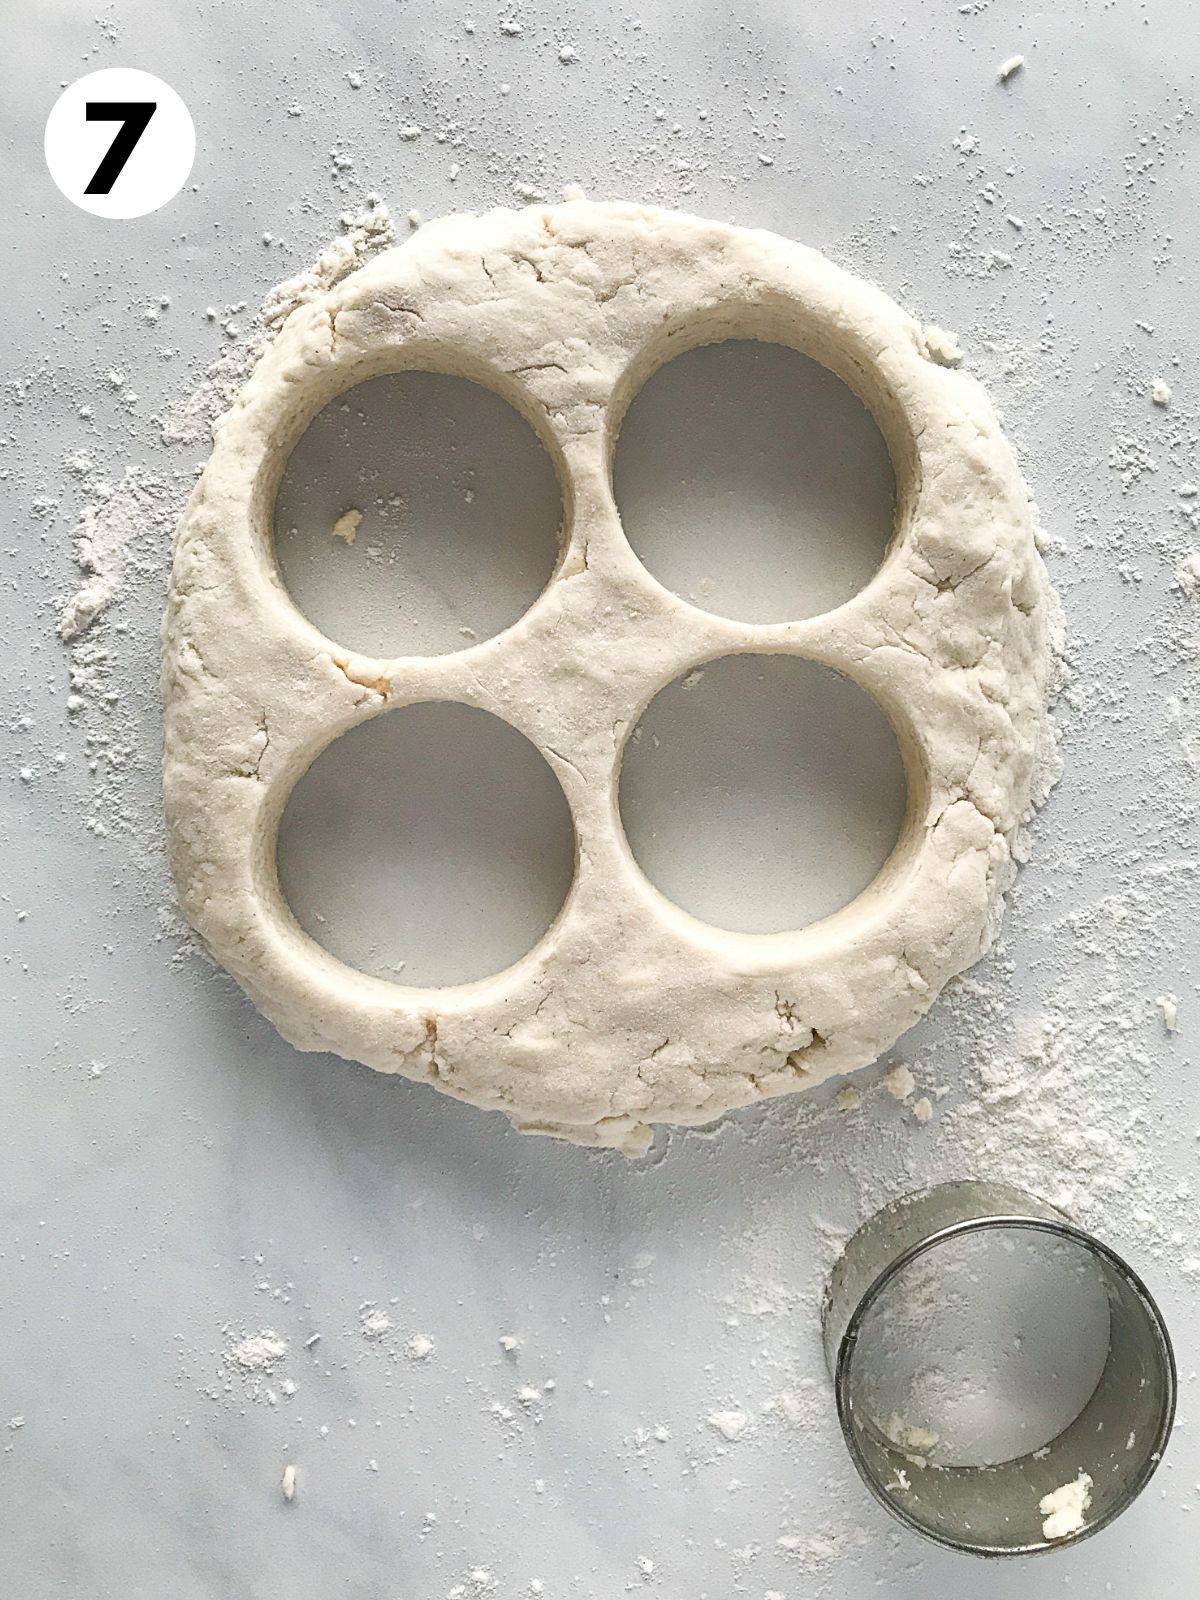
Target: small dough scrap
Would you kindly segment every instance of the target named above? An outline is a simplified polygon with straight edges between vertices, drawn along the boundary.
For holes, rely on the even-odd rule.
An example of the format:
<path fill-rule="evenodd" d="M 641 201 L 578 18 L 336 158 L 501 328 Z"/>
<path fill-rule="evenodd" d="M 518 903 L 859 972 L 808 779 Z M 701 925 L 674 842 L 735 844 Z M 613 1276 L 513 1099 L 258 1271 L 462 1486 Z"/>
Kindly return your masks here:
<path fill-rule="evenodd" d="M 915 1077 L 907 1065 L 900 1063 L 887 1070 L 884 1080 L 885 1086 L 889 1094 L 898 1101 L 907 1101 L 916 1087 Z"/>
<path fill-rule="evenodd" d="M 1039 1511 L 1043 1518 L 1043 1536 L 1048 1540 L 1060 1540 L 1078 1532 L 1084 1527 L 1084 1516 L 1091 1504 L 1092 1477 L 1084 1471 L 1077 1478 L 1042 1496 L 1039 1502 Z"/>
<path fill-rule="evenodd" d="M 362 510 L 351 508 L 342 513 L 335 522 L 331 531 L 334 536 L 343 540 L 348 544 L 353 544 L 358 528 L 363 518 Z"/>
<path fill-rule="evenodd" d="M 940 365 L 950 368 L 958 367 L 963 362 L 963 353 L 958 343 L 956 335 L 934 324 L 927 324 L 923 330 L 924 342 L 929 358 Z"/>

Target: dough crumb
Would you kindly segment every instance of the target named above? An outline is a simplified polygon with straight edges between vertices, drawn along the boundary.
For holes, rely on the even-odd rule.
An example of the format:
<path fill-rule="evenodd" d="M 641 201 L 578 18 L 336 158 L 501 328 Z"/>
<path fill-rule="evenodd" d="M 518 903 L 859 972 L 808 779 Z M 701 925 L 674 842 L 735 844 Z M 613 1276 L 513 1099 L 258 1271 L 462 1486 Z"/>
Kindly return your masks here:
<path fill-rule="evenodd" d="M 363 519 L 363 512 L 355 508 L 351 508 L 342 513 L 335 522 L 331 531 L 334 537 L 340 538 L 348 544 L 352 544 L 355 539 L 358 527 Z"/>
<path fill-rule="evenodd" d="M 923 331 L 927 357 L 937 364 L 950 368 L 958 367 L 963 359 L 963 353 L 958 343 L 956 335 L 933 324 L 926 324 Z"/>
<path fill-rule="evenodd" d="M 1170 385 L 1162 377 L 1158 377 L 1153 380 L 1151 387 L 1151 398 L 1153 403 L 1159 407 L 1166 408 L 1171 404 L 1172 392 Z"/>
<path fill-rule="evenodd" d="M 405 1344 L 405 1353 L 411 1360 L 426 1360 L 433 1354 L 435 1347 L 433 1339 L 426 1334 L 414 1334 Z"/>
<path fill-rule="evenodd" d="M 889 1069 L 884 1078 L 884 1084 L 889 1094 L 898 1101 L 906 1101 L 912 1094 L 916 1085 L 915 1079 L 910 1069 L 902 1063 Z"/>
<path fill-rule="evenodd" d="M 281 1484 L 282 1495 L 285 1501 L 289 1503 L 295 1501 L 297 1470 L 295 1464 L 286 1464 L 283 1470 Z"/>
<path fill-rule="evenodd" d="M 1187 553 L 1178 564 L 1175 574 L 1176 582 L 1188 598 L 1195 598 L 1200 592 L 1200 547 Z"/>
<path fill-rule="evenodd" d="M 997 70 L 998 81 L 1003 84 L 1007 82 L 1025 66 L 1025 57 L 1019 53 L 1004 60 Z"/>
<path fill-rule="evenodd" d="M 1061 1539 L 1077 1532 L 1084 1527 L 1084 1515 L 1091 1503 L 1092 1478 L 1085 1472 L 1081 1472 L 1078 1478 L 1041 1497 L 1038 1509 L 1043 1518 L 1043 1536 L 1049 1540 Z"/>
<path fill-rule="evenodd" d="M 846 1112 L 858 1109 L 861 1105 L 861 1095 L 858 1090 L 851 1086 L 846 1086 L 839 1091 L 836 1098 L 836 1102 L 839 1109 Z"/>
<path fill-rule="evenodd" d="M 506 1334 L 499 1337 L 499 1343 L 502 1349 L 507 1353 L 511 1353 L 519 1347 L 519 1341 L 517 1337 L 510 1334 Z"/>
<path fill-rule="evenodd" d="M 896 1412 L 892 1412 L 884 1430 L 887 1438 L 894 1444 L 906 1452 L 914 1452 L 920 1457 L 926 1457 L 939 1442 L 940 1434 L 921 1426 L 910 1422 Z"/>
<path fill-rule="evenodd" d="M 926 1096 L 922 1096 L 914 1103 L 912 1108 L 914 1116 L 919 1123 L 926 1124 L 931 1120 L 933 1111 L 931 1100 Z"/>
<path fill-rule="evenodd" d="M 746 1429 L 749 1419 L 746 1413 L 738 1410 L 715 1411 L 707 1417 L 708 1424 L 724 1437 L 727 1441 L 732 1442 L 739 1438 Z"/>
<path fill-rule="evenodd" d="M 1163 1023 L 1167 1032 L 1175 1033 L 1178 1022 L 1178 1008 L 1177 997 L 1173 994 L 1170 993 L 1158 996 L 1157 1003 L 1161 1010 Z"/>

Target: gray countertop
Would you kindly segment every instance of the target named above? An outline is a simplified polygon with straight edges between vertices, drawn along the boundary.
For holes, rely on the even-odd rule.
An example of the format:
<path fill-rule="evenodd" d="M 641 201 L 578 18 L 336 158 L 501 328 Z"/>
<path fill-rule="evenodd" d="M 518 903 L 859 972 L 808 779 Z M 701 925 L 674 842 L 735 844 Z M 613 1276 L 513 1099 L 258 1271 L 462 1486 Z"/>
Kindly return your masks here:
<path fill-rule="evenodd" d="M 1200 1572 L 1200 1449 L 1192 1425 L 1200 1313 L 1198 1166 L 1200 608 L 1174 577 L 1197 532 L 1199 342 L 1200 176 L 1190 9 L 1182 0 L 1038 7 L 943 3 L 865 10 L 836 3 L 534 5 L 114 3 L 102 11 L 32 0 L 3 62 L 5 340 L 1 443 L 0 933 L 5 1155 L 0 1191 L 0 1558 L 13 1596 L 148 1600 L 439 1600 L 442 1595 L 750 1597 L 1153 1595 L 1192 1592 Z M 555 194 L 570 181 L 599 197 L 650 200 L 799 237 L 876 281 L 921 316 L 952 330 L 1001 408 L 1037 500 L 1069 625 L 1063 779 L 1033 829 L 1032 850 L 997 950 L 897 1048 L 925 1090 L 946 1089 L 925 1129 L 866 1072 L 863 1110 L 847 1117 L 824 1091 L 659 1139 L 640 1163 L 516 1136 L 499 1117 L 286 1045 L 179 928 L 160 853 L 156 660 L 172 511 L 206 447 L 163 443 L 161 420 L 274 282 L 304 264 L 371 191 L 426 216 Z M 1181 1360 L 1180 1429 L 1151 1489 L 1104 1535 L 1034 1564 L 978 1565 L 915 1542 L 881 1513 L 855 1479 L 837 1435 L 818 1345 L 817 1297 L 839 1240 L 875 1205 L 916 1182 L 982 1169 L 1024 1178 L 1104 1232 L 1161 1296 Z M 119 63 L 158 72 L 189 102 L 199 139 L 190 185 L 166 209 L 133 223 L 102 223 L 62 201 L 41 160 L 41 126 L 62 82 Z M 57 606 L 76 584 L 71 542 L 79 510 L 132 465 L 143 511 L 119 596 L 89 637 L 87 708 L 68 711 L 70 654 L 54 635 Z M 289 1345 L 273 1373 L 244 1374 L 225 1358 L 240 1338 L 267 1328 Z M 1022 1095 L 990 1097 L 979 1067 L 1017 1061 Z M 752 1420 L 731 1443 L 706 1418 L 732 1407 Z M 1178 995 L 1179 1031 L 1167 1034 L 1155 997 Z M 1175 390 L 1169 410 L 1151 405 L 1148 384 L 1162 374 Z M 1017 51 L 1027 66 L 1002 88 L 995 69 Z M 285 1461 L 299 1469 L 295 1503 L 278 1492 Z M 392 1327 L 364 1333 L 372 1308 Z"/>

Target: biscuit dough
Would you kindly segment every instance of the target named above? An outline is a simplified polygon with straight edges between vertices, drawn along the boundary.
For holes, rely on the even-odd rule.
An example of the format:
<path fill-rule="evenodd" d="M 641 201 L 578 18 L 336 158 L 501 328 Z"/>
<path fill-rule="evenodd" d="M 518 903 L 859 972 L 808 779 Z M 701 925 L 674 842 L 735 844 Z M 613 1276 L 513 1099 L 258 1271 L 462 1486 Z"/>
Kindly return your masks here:
<path fill-rule="evenodd" d="M 694 1124 L 870 1063 L 925 1012 L 948 979 L 981 956 L 996 927 L 1044 733 L 1055 607 L 1035 544 L 1031 501 L 985 394 L 968 375 L 945 367 L 918 324 L 880 291 L 785 238 L 659 210 L 578 200 L 447 218 L 384 253 L 291 316 L 216 432 L 214 450 L 179 525 L 164 633 L 165 799 L 171 864 L 184 910 L 211 950 L 289 1041 L 427 1082 L 464 1101 L 502 1111 L 520 1128 L 637 1153 L 657 1122 Z M 276 827 L 291 788 L 319 751 L 344 730 L 390 709 L 441 697 L 481 707 L 505 719 L 534 742 L 560 778 L 579 842 L 576 878 L 558 919 L 535 948 L 509 970 L 469 985 L 425 990 L 368 977 L 341 964 L 301 931 L 280 895 L 274 864 Z M 556 465 L 566 519 L 554 578 L 525 615 L 500 635 L 446 656 L 384 660 L 359 657 L 323 635 L 291 603 L 273 562 L 273 502 L 285 459 L 306 425 L 331 398 L 363 379 L 412 367 L 459 374 L 494 388 L 531 423 Z M 701 663 L 737 651 L 807 655 L 850 676 L 887 711 L 905 757 L 910 801 L 901 840 L 873 885 L 835 916 L 793 934 L 733 934 L 702 925 L 666 901 L 636 867 L 619 824 L 615 793 L 623 743 L 654 693 Z M 707 614 L 664 590 L 640 564 L 623 536 L 608 469 L 621 418 L 632 395 L 656 367 L 684 349 L 733 336 L 791 344 L 837 372 L 871 409 L 892 454 L 897 483 L 896 533 L 878 574 L 843 607 L 800 622 L 756 626 Z"/>

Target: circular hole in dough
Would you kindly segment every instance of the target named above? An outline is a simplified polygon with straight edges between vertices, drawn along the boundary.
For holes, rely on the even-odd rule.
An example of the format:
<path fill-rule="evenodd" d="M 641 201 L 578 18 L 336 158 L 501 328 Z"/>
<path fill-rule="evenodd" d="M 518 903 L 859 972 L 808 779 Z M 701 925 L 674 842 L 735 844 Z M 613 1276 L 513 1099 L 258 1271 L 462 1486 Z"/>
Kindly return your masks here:
<path fill-rule="evenodd" d="M 507 968 L 527 952 L 547 930 L 565 901 L 574 869 L 574 836 L 568 806 L 557 779 L 536 748 L 521 733 L 488 712 L 450 702 L 426 702 L 382 714 L 331 741 L 298 781 L 286 805 L 279 831 L 276 865 L 283 893 L 301 927 L 330 953 L 362 972 L 402 984 L 432 986 L 468 982 Z"/>
<path fill-rule="evenodd" d="M 624 752 L 619 791 L 621 817 L 632 853 L 646 876 L 670 901 L 708 924 L 734 932 L 773 933 L 802 928 L 844 907 L 868 886 L 885 862 L 902 830 L 906 806 L 905 767 L 893 729 L 876 702 L 848 678 L 811 660 L 781 655 L 732 655 L 704 664 L 667 686 L 647 707 Z"/>
<path fill-rule="evenodd" d="M 895 479 L 889 451 L 871 413 L 839 377 L 816 361 L 783 345 L 739 338 L 698 347 L 660 366 L 635 395 L 622 421 L 613 466 L 614 491 L 628 540 L 649 571 L 666 587 L 704 610 L 743 622 L 774 623 L 807 618 L 839 607 L 869 582 L 884 558 L 894 527 Z"/>
<path fill-rule="evenodd" d="M 463 377 L 409 370 L 360 383 L 326 405 L 298 441 L 284 469 L 275 504 L 275 553 L 281 576 L 297 607 L 327 636 L 349 650 L 376 657 L 446 654 L 504 631 L 526 611 L 550 579 L 558 554 L 562 501 L 553 463 L 528 423 L 498 394 Z"/>

